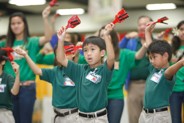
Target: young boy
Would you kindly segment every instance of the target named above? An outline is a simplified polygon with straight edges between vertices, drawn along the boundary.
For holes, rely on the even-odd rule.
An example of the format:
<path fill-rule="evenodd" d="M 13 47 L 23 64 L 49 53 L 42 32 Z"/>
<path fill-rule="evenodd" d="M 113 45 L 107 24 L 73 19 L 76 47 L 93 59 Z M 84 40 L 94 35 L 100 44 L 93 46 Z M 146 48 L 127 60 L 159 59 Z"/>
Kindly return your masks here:
<path fill-rule="evenodd" d="M 15 121 L 12 112 L 13 107 L 12 98 L 12 94 L 15 95 L 17 95 L 19 92 L 20 83 L 19 74 L 19 65 L 14 62 L 11 62 L 11 63 L 16 75 L 16 77 L 15 79 L 10 75 L 4 72 L 3 69 L 5 64 L 8 59 L 7 52 L 4 50 L 0 49 L 0 123 L 15 123 Z"/>
<path fill-rule="evenodd" d="M 64 27 L 58 31 L 58 46 L 56 54 L 56 58 L 60 64 L 62 64 L 65 68 L 64 70 L 66 74 L 67 75 L 75 82 L 77 90 L 77 102 L 79 110 L 79 117 L 77 121 L 79 123 L 106 123 L 108 122 L 107 117 L 107 113 L 106 109 L 107 103 L 107 91 L 108 83 L 110 82 L 111 78 L 113 65 L 114 61 L 114 57 L 115 57 L 113 48 L 110 37 L 109 36 L 110 31 L 114 28 L 114 24 L 109 24 L 106 26 L 106 30 L 104 33 L 104 37 L 105 41 L 99 37 L 94 36 L 87 38 L 83 44 L 83 48 L 84 56 L 88 64 L 84 65 L 76 64 L 70 61 L 65 57 L 63 43 L 63 38 L 65 34 L 65 30 Z M 102 58 L 103 58 L 105 54 L 105 49 L 107 52 L 107 59 L 105 63 L 102 63 Z"/>
<path fill-rule="evenodd" d="M 173 77 L 177 70 L 182 67 L 184 63 L 184 59 L 173 65 L 169 67 L 169 61 L 171 60 L 172 52 L 171 47 L 167 42 L 163 41 L 156 41 L 152 43 L 151 43 L 149 47 L 147 52 L 149 57 L 150 63 L 151 61 L 152 66 L 150 66 L 150 73 L 146 81 L 145 93 L 144 98 L 144 105 L 143 109 L 139 118 L 139 123 L 171 123 L 171 118 L 170 113 L 168 109 L 169 103 L 169 98 L 172 92 L 173 87 L 174 85 L 174 81 Z M 151 34 L 153 30 L 153 22 L 152 24 L 146 28 L 145 32 L 146 40 L 152 40 L 151 38 Z"/>
<path fill-rule="evenodd" d="M 75 84 L 71 79 L 66 76 L 63 70 L 63 67 L 61 66 L 56 66 L 52 69 L 42 69 L 37 66 L 31 59 L 27 53 L 23 50 L 19 48 L 15 49 L 15 52 L 23 56 L 24 56 L 28 63 L 31 68 L 36 75 L 39 75 L 41 80 L 44 80 L 52 84 L 53 90 L 52 100 L 52 104 L 54 108 L 54 112 L 56 113 L 53 119 L 55 120 L 51 123 L 72 123 L 76 122 L 76 118 L 78 109 L 77 110 L 76 93 Z M 73 60 L 74 56 L 74 45 L 69 42 L 64 42 L 65 44 L 65 51 L 66 55 L 69 60 Z M 55 65 L 58 65 L 57 60 L 55 61 Z"/>

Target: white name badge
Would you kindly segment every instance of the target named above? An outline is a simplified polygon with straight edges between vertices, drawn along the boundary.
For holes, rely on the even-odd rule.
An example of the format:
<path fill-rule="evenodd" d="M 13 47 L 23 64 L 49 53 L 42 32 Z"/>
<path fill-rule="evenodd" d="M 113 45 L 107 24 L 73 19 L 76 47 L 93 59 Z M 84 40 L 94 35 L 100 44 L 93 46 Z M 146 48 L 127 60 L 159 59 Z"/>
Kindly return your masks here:
<path fill-rule="evenodd" d="M 86 79 L 87 79 L 96 84 L 100 82 L 101 80 L 101 76 L 96 74 L 93 72 L 89 72 L 87 76 L 86 75 Z"/>
<path fill-rule="evenodd" d="M 0 93 L 6 92 L 5 91 L 6 84 L 5 86 L 5 84 L 1 84 L 0 87 Z"/>
<path fill-rule="evenodd" d="M 65 80 L 64 85 L 67 86 L 75 86 L 75 84 L 70 78 L 66 77 Z"/>
<path fill-rule="evenodd" d="M 151 78 L 152 81 L 156 83 L 160 83 L 159 82 L 162 76 L 162 74 L 158 73 L 154 73 Z"/>

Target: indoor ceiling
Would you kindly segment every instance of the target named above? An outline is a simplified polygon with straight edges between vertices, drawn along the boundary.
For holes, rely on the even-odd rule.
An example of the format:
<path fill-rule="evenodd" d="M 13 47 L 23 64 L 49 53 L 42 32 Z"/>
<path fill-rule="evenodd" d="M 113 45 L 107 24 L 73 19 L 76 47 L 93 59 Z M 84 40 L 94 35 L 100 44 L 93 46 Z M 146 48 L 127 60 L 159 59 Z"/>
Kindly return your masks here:
<path fill-rule="evenodd" d="M 41 14 L 42 10 L 47 6 L 50 1 L 51 0 L 47 0 L 47 4 L 43 5 L 33 6 L 18 6 L 12 5 L 7 2 L 10 0 L 0 0 L 0 16 L 8 16 L 12 13 L 17 11 L 21 11 L 25 13 L 26 14 L 34 15 L 37 14 Z M 121 6 L 128 10 L 146 9 L 145 8 L 146 4 L 157 3 L 175 3 L 177 6 L 177 8 L 184 8 L 184 0 L 150 0 L 123 0 L 123 5 Z M 59 8 L 82 8 L 86 10 L 87 13 L 88 7 L 88 0 L 58 0 L 59 2 L 59 6 L 57 7 L 53 7 L 52 12 L 53 13 Z"/>

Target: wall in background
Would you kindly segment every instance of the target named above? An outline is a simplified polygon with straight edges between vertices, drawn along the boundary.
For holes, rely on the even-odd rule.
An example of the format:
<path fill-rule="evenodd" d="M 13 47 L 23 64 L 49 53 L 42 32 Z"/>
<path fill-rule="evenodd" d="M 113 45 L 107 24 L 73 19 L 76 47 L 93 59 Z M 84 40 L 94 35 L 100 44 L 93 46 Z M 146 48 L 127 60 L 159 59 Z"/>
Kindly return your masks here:
<path fill-rule="evenodd" d="M 149 15 L 154 20 L 156 20 L 161 17 L 166 16 L 170 19 L 166 22 L 168 22 L 168 25 L 160 24 L 159 24 L 155 27 L 158 29 L 163 29 L 171 27 L 175 27 L 178 22 L 182 20 L 184 20 L 183 15 L 184 9 L 180 9 L 182 8 L 174 10 L 154 11 L 140 10 L 135 10 L 127 11 L 129 15 L 129 18 L 124 22 L 120 24 L 117 24 L 116 29 L 117 30 L 123 32 L 125 31 L 136 30 L 137 24 L 137 18 L 142 15 Z M 113 20 L 113 16 L 112 18 L 105 21 L 100 19 L 99 17 L 98 20 L 93 18 L 94 17 L 87 15 L 89 14 L 85 14 L 79 16 L 81 20 L 81 24 L 74 29 L 70 29 L 69 31 L 75 31 L 85 33 L 95 32 L 97 30 L 103 25 L 108 23 L 112 21 Z M 42 15 L 38 16 L 27 16 L 30 32 L 36 34 L 42 34 L 43 32 L 43 22 L 41 16 Z M 0 20 L 0 35 L 5 34 L 6 34 L 8 25 L 8 17 L 1 17 Z M 55 30 L 59 29 L 62 26 L 67 24 L 67 20 L 72 16 L 62 16 L 58 18 L 55 25 Z"/>

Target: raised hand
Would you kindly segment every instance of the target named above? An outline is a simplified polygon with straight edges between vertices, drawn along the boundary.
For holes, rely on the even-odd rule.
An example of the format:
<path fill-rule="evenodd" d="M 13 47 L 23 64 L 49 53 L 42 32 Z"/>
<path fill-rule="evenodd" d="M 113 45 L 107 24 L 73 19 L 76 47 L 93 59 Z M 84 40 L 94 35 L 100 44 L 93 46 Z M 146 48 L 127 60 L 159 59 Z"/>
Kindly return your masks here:
<path fill-rule="evenodd" d="M 148 24 L 145 29 L 145 33 L 146 32 L 152 33 L 155 27 L 156 23 L 155 22 L 152 22 L 148 23 Z"/>
<path fill-rule="evenodd" d="M 104 36 L 105 35 L 109 35 L 110 33 L 114 28 L 114 24 L 112 23 L 108 24 L 105 26 Z"/>
<path fill-rule="evenodd" d="M 59 41 L 63 41 L 64 39 L 64 38 L 66 31 L 66 27 L 65 29 L 63 25 L 57 32 L 57 36 L 59 40 Z"/>
<path fill-rule="evenodd" d="M 47 18 L 49 15 L 51 11 L 51 7 L 49 6 L 48 6 L 43 10 L 42 15 L 43 18 Z"/>

